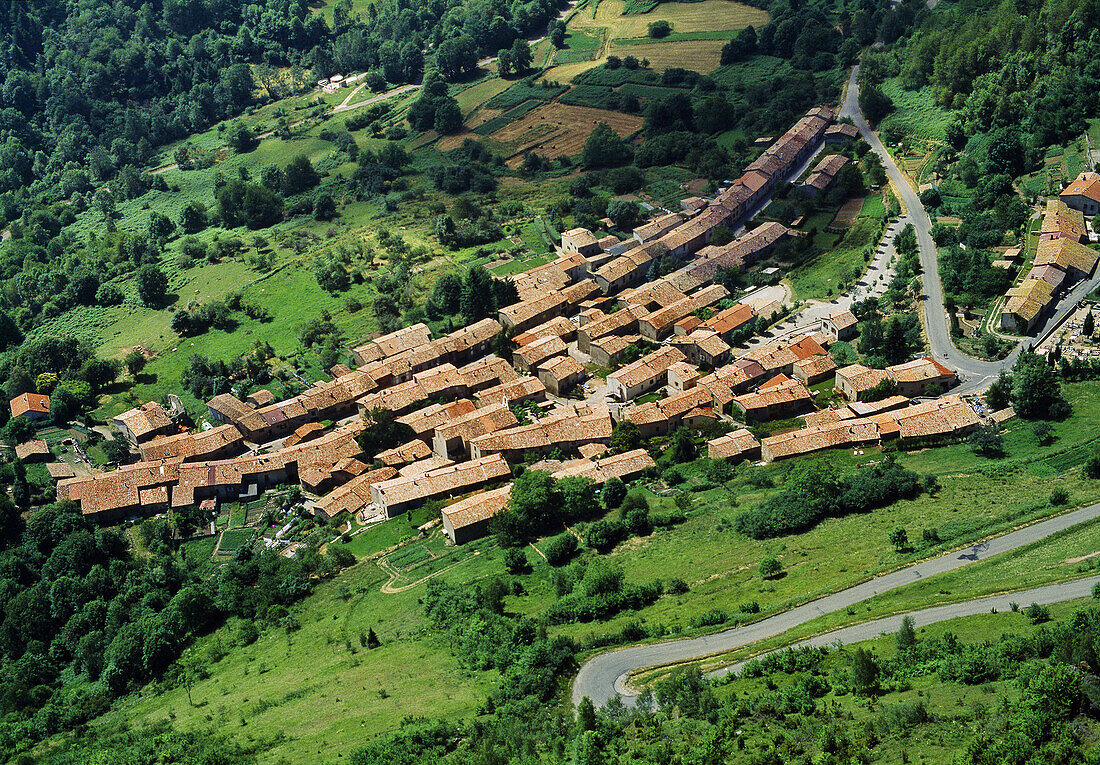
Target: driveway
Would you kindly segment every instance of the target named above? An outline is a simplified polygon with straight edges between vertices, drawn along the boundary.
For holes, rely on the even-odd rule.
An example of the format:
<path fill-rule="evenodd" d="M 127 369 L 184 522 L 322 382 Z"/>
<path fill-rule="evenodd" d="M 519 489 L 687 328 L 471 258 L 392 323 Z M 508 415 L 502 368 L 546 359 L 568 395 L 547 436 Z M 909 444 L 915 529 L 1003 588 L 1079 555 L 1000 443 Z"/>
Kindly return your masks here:
<path fill-rule="evenodd" d="M 1078 524 L 1100 518 L 1100 504 L 1095 504 L 987 540 L 880 576 L 751 624 L 696 638 L 629 647 L 593 656 L 582 666 L 573 684 L 572 699 L 575 704 L 587 695 L 598 707 L 618 693 L 629 704 L 635 697 L 626 684 L 627 674 L 640 669 L 693 660 L 738 649 L 764 639 L 774 637 L 823 615 L 841 610 L 877 595 L 934 575 L 947 572 L 1038 541 Z M 1080 597 L 1073 586 L 1052 586 L 1041 589 L 1046 597 L 1065 599 Z M 1011 599 L 1027 603 L 1039 597 L 1017 592 Z M 955 615 L 966 615 L 966 604 L 958 604 L 956 608 Z M 1084 591 L 1089 593 L 1093 577 Z"/>

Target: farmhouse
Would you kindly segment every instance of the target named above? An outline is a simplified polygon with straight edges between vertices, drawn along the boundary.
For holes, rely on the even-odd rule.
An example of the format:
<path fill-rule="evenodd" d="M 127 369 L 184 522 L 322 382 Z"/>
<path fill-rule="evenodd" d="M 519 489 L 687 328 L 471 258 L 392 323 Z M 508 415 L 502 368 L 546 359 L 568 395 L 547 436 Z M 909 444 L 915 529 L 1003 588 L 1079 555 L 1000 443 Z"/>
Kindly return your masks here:
<path fill-rule="evenodd" d="M 49 396 L 27 392 L 10 400 L 11 417 L 23 417 L 31 422 L 46 420 L 49 415 L 50 400 Z"/>
<path fill-rule="evenodd" d="M 241 401 L 231 394 L 219 394 L 206 403 L 208 419 L 225 424 L 235 424 L 253 411 L 254 407 Z"/>
<path fill-rule="evenodd" d="M 739 303 L 720 311 L 702 324 L 703 328 L 714 332 L 727 343 L 731 342 L 734 334 L 754 320 L 757 316 L 756 311 L 750 306 Z"/>
<path fill-rule="evenodd" d="M 571 320 L 563 316 L 559 316 L 514 337 L 513 342 L 522 347 L 540 339 L 552 336 L 559 337 L 565 342 L 570 342 L 576 337 L 577 325 Z M 604 315 L 597 309 L 591 309 L 601 316 Z"/>
<path fill-rule="evenodd" d="M 1070 208 L 1079 211 L 1085 215 L 1093 216 L 1100 213 L 1100 174 L 1092 172 L 1082 172 L 1059 196 L 1060 200 Z"/>
<path fill-rule="evenodd" d="M 915 397 L 924 395 L 931 389 L 937 389 L 942 392 L 956 385 L 958 381 L 955 373 L 930 357 L 923 357 L 905 363 L 888 367 L 887 371 L 897 384 L 898 394 L 907 397 Z"/>
<path fill-rule="evenodd" d="M 815 426 L 765 438 L 761 442 L 761 458 L 769 462 L 783 458 L 840 446 L 875 443 L 882 437 L 877 424 L 869 420 L 852 419 Z"/>
<path fill-rule="evenodd" d="M 607 376 L 608 393 L 624 402 L 629 401 L 655 388 L 662 387 L 667 383 L 667 368 L 677 361 L 686 361 L 686 355 L 674 347 L 663 347 Z"/>
<path fill-rule="evenodd" d="M 444 533 L 454 545 L 462 544 L 487 535 L 491 519 L 506 507 L 510 498 L 511 483 L 499 488 L 475 494 L 445 507 L 441 511 Z"/>
<path fill-rule="evenodd" d="M 1038 244 L 1034 263 L 1035 267 L 1054 266 L 1064 271 L 1069 278 L 1075 281 L 1089 277 L 1095 269 L 1097 261 L 1100 256 L 1096 251 L 1067 237 L 1050 240 L 1040 240 Z"/>
<path fill-rule="evenodd" d="M 433 404 L 404 416 L 398 417 L 397 421 L 410 427 L 418 437 L 431 441 L 435 429 L 439 426 L 474 411 L 476 407 L 473 401 L 466 399 L 460 399 L 453 402 L 447 403 Z"/>
<path fill-rule="evenodd" d="M 371 486 L 372 501 L 376 508 L 387 517 L 393 517 L 408 510 L 414 509 L 429 500 L 454 496 L 482 487 L 491 482 L 509 476 L 510 469 L 506 461 L 497 453 L 486 457 L 456 464 L 430 471 L 421 475 L 410 477 L 399 476 Z"/>
<path fill-rule="evenodd" d="M 842 143 L 856 139 L 859 135 L 858 129 L 854 124 L 848 123 L 838 123 L 827 128 L 825 132 L 824 139 L 826 144 L 833 144 Z"/>
<path fill-rule="evenodd" d="M 1045 280 L 1025 279 L 1021 284 L 1009 290 L 1006 294 L 1006 300 L 1001 311 L 1000 324 L 1001 329 L 1024 334 L 1031 332 L 1053 299 L 1054 287 Z"/>
<path fill-rule="evenodd" d="M 112 422 L 119 431 L 132 443 L 137 445 L 161 435 L 179 433 L 178 429 L 158 402 L 148 402 L 129 410 L 113 418 Z"/>
<path fill-rule="evenodd" d="M 693 388 L 701 375 L 698 369 L 690 364 L 683 362 L 677 362 L 669 367 L 667 372 L 668 376 L 668 384 L 675 392 L 681 392 Z"/>
<path fill-rule="evenodd" d="M 797 339 L 792 338 L 777 340 L 750 351 L 743 357 L 755 361 L 764 369 L 767 374 L 784 374 L 789 375 L 793 373 L 793 367 L 796 362 L 814 355 L 826 355 L 825 349 L 811 336 L 802 336 Z"/>
<path fill-rule="evenodd" d="M 564 232 L 561 236 L 561 252 L 568 254 L 575 253 L 585 257 L 592 257 L 600 251 L 597 238 L 587 228 L 580 227 Z"/>
<path fill-rule="evenodd" d="M 673 345 L 684 353 L 692 364 L 714 368 L 728 361 L 731 349 L 725 340 L 715 332 L 707 329 L 697 329 L 688 335 L 680 337 L 674 337 L 671 341 Z"/>
<path fill-rule="evenodd" d="M 849 160 L 846 156 L 839 154 L 830 154 L 822 158 L 799 188 L 803 194 L 809 198 L 814 198 L 824 193 L 836 180 L 843 167 L 848 164 Z"/>
<path fill-rule="evenodd" d="M 742 428 L 707 442 L 707 455 L 710 460 L 724 459 L 738 461 L 745 459 L 751 460 L 760 457 L 760 443 L 750 431 Z"/>
<path fill-rule="evenodd" d="M 726 411 L 736 395 L 747 391 L 760 380 L 766 376 L 765 370 L 756 362 L 749 359 L 740 359 L 728 365 L 717 370 L 713 373 L 700 378 L 697 384 L 707 389 L 710 393 L 716 405 L 720 411 Z"/>

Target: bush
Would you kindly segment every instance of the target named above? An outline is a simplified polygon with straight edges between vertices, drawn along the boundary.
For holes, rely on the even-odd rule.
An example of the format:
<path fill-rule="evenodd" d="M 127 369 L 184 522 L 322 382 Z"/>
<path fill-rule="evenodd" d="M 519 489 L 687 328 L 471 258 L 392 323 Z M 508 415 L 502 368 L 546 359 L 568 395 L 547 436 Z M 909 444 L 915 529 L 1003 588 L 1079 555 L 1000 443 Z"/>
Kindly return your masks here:
<path fill-rule="evenodd" d="M 1051 620 L 1049 609 L 1036 603 L 1032 603 L 1024 612 L 1025 616 L 1030 620 L 1032 624 L 1040 624 Z"/>
<path fill-rule="evenodd" d="M 620 478 L 614 476 L 604 483 L 601 495 L 602 503 L 606 509 L 613 509 L 622 505 L 627 495 L 627 490 L 625 485 Z M 648 503 L 645 508 L 648 509 Z"/>
<path fill-rule="evenodd" d="M 519 547 L 513 547 L 505 549 L 504 560 L 504 564 L 508 573 L 515 575 L 525 573 L 529 568 L 527 558 L 524 549 Z"/>
<path fill-rule="evenodd" d="M 599 520 L 590 525 L 586 534 L 586 541 L 589 546 L 601 552 L 607 552 L 626 537 L 628 532 L 626 524 L 619 520 Z"/>
<path fill-rule="evenodd" d="M 1050 497 L 1050 504 L 1053 506 L 1060 506 L 1065 505 L 1068 501 L 1068 493 L 1066 489 L 1062 487 L 1057 487 L 1052 490 Z"/>
<path fill-rule="evenodd" d="M 758 572 L 762 578 L 767 579 L 773 578 L 779 575 L 784 570 L 781 562 L 777 557 L 769 555 L 762 559 L 758 565 Z"/>
<path fill-rule="evenodd" d="M 575 536 L 569 532 L 565 532 L 549 539 L 543 546 L 543 552 L 550 566 L 561 566 L 567 563 L 577 552 L 579 545 Z"/>
<path fill-rule="evenodd" d="M 672 486 L 678 485 L 684 482 L 685 478 L 681 470 L 676 465 L 663 471 L 661 478 L 667 485 Z"/>
<path fill-rule="evenodd" d="M 677 578 L 670 580 L 667 586 L 667 590 L 669 593 L 677 595 L 687 593 L 689 590 L 689 585 L 681 578 Z M 1098 583 L 1096 588 L 1100 588 L 1100 583 Z"/>

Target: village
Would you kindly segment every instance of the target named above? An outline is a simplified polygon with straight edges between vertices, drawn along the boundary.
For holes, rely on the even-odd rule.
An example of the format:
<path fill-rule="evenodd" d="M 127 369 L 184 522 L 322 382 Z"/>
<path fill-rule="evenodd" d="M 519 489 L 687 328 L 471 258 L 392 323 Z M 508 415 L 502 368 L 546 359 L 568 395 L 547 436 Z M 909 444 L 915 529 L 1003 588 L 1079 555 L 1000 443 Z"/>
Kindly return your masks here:
<path fill-rule="evenodd" d="M 273 487 L 300 486 L 303 507 L 319 518 L 369 525 L 440 501 L 444 532 L 455 545 L 488 534 L 490 520 L 508 501 L 510 479 L 520 467 L 537 464 L 557 477 L 582 476 L 600 484 L 614 477 L 626 481 L 652 473 L 657 465 L 645 447 L 614 453 L 609 447 L 616 427 L 631 422 L 642 439 L 667 436 L 683 426 L 711 434 L 705 449 L 711 459 L 772 461 L 835 447 L 859 448 L 886 443 L 921 444 L 958 437 L 1012 413 L 980 413 L 968 399 L 948 393 L 959 381 L 955 372 L 925 355 L 879 370 L 856 364 L 838 368 L 828 349 L 857 335 L 857 318 L 847 309 L 833 312 L 806 330 L 737 351 L 747 336 L 764 332 L 790 310 L 766 290 L 751 290 L 735 302 L 726 288 L 713 281 L 719 269 L 740 269 L 757 262 L 794 231 L 775 221 L 746 228 L 774 187 L 810 170 L 802 185 L 812 193 L 825 191 L 848 159 L 831 154 L 810 165 L 826 145 L 853 140 L 854 126 L 835 123 L 830 108 L 812 109 L 714 198 L 688 197 L 679 212 L 659 212 L 625 240 L 577 228 L 562 233 L 558 259 L 513 277 L 520 300 L 477 322 L 435 339 L 425 324 L 415 324 L 351 348 L 356 367 L 337 364 L 328 379 L 283 402 L 261 389 L 242 400 L 229 393 L 208 400 L 205 429 L 183 430 L 159 402 L 147 402 L 115 417 L 111 426 L 141 460 L 107 472 L 76 475 L 63 463 L 51 463 L 59 498 L 78 502 L 84 516 L 104 525 L 200 505 L 210 518 L 222 503 L 254 500 Z M 377 454 L 365 453 L 358 440 L 379 410 L 391 413 L 416 439 Z M 1071 235 L 1053 238 L 1037 267 L 1091 273 L 1096 261 L 1078 263 Z M 49 397 L 26 394 L 11 402 L 12 415 L 44 420 L 49 411 Z M 800 424 L 758 439 L 749 427 L 787 419 Z M 52 459 L 44 441 L 20 445 L 20 459 Z M 653 262 L 670 257 L 683 264 L 673 272 L 651 279 Z M 1031 308 L 1013 295 L 1005 309 L 1026 324 Z M 719 225 L 741 234 L 726 245 L 710 242 Z M 507 360 L 496 354 L 502 335 L 516 347 Z M 1050 213 L 1060 222 L 1071 218 L 1064 204 L 1053 202 Z"/>

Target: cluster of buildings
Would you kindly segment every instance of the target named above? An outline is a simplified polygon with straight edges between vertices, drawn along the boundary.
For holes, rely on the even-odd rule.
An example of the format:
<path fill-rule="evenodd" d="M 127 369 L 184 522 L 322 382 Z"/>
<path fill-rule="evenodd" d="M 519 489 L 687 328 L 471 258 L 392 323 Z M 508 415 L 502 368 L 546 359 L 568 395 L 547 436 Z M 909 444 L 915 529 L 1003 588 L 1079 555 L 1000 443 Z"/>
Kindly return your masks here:
<path fill-rule="evenodd" d="M 207 401 L 207 430 L 182 431 L 158 403 L 144 404 L 116 417 L 113 423 L 143 459 L 115 471 L 60 480 L 57 495 L 79 502 L 85 515 L 102 523 L 207 502 L 246 500 L 275 485 L 299 483 L 316 515 L 332 518 L 346 512 L 364 519 L 392 517 L 430 502 L 444 502 L 443 529 L 456 544 L 485 533 L 489 520 L 506 505 L 514 464 L 547 457 L 558 462 L 557 477 L 582 476 L 601 483 L 612 477 L 628 479 L 656 467 L 644 449 L 615 455 L 608 451 L 615 422 L 629 418 L 645 437 L 666 434 L 685 424 L 697 427 L 731 412 L 749 422 L 799 413 L 813 399 L 807 387 L 840 372 L 825 351 L 829 343 L 853 333 L 856 319 L 844 312 L 824 320 L 817 335 L 770 343 L 734 360 L 730 356 L 739 336 L 782 309 L 768 300 L 733 302 L 724 287 L 711 283 L 718 269 L 745 266 L 765 256 L 789 231 L 779 223 L 765 224 L 724 245 L 710 242 L 717 226 L 737 227 L 776 184 L 784 181 L 827 141 L 851 139 L 826 108 L 809 112 L 713 200 L 685 199 L 682 214 L 666 214 L 635 229 L 627 242 L 578 229 L 563 233 L 560 258 L 513 278 L 520 299 L 493 316 L 436 339 L 425 324 L 413 325 L 353 347 L 354 366 L 336 365 L 331 378 L 281 402 L 264 389 L 242 399 L 227 393 Z M 414 439 L 378 454 L 364 454 L 359 438 L 378 409 L 388 410 L 414 433 Z M 622 366 L 607 376 L 607 394 L 621 402 L 561 400 L 587 376 L 580 354 L 607 368 Z M 746 431 L 738 431 L 711 445 L 728 456 L 765 452 Z M 811 176 L 816 186 L 843 166 L 826 157 Z M 676 271 L 648 281 L 654 261 L 668 262 L 668 255 L 679 262 Z M 510 360 L 492 354 L 503 332 L 516 343 Z M 671 395 L 638 404 L 637 399 L 667 387 Z M 27 413 L 49 407 L 27 398 Z M 853 408 L 850 420 L 869 417 Z"/>
<path fill-rule="evenodd" d="M 1001 312 L 999 324 L 1002 329 L 1022 334 L 1029 334 L 1071 285 L 1092 275 L 1100 255 L 1084 243 L 1089 241 L 1088 229 L 1080 208 L 1090 199 L 1087 195 L 1074 193 L 1068 196 L 1078 207 L 1071 207 L 1063 198 L 1048 200 L 1043 218 L 1034 260 L 1030 269 L 1017 284 L 1008 291 Z M 1066 190 L 1080 187 L 1079 192 L 1100 186 L 1100 180 L 1084 181 L 1080 178 Z M 996 264 L 1012 268 L 1012 261 L 1006 259 Z"/>

